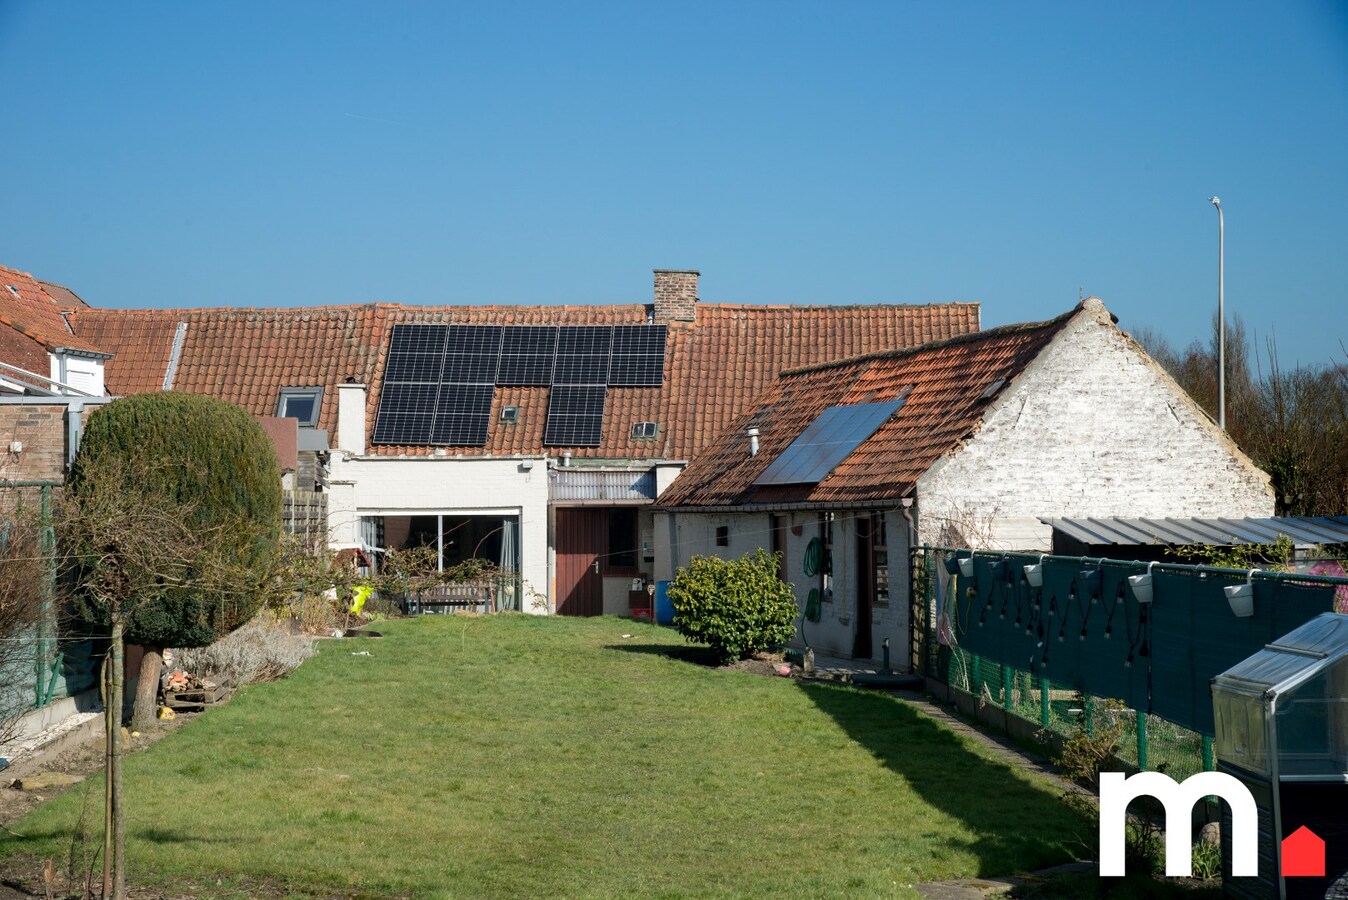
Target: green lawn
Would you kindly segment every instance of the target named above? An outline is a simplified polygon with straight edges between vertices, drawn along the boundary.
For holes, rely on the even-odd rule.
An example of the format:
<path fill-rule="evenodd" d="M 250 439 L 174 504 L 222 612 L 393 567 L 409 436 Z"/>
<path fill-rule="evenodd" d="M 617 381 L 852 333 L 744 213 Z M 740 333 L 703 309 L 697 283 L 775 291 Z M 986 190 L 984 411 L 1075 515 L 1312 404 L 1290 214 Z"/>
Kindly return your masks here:
<path fill-rule="evenodd" d="M 1064 861 L 1094 839 L 1094 825 L 1073 817 L 1050 782 L 1029 778 L 893 698 L 850 688 L 711 670 L 688 661 L 681 639 L 670 629 L 626 620 L 507 617 L 449 617 L 381 623 L 385 638 L 324 642 L 318 655 L 285 681 L 252 687 L 127 761 L 128 854 L 134 881 L 171 887 L 192 883 L 247 890 L 264 882 L 302 894 L 449 896 L 915 896 L 914 881 L 1012 873 Z M 84 785 L 13 827 L 28 838 L 0 837 L 0 856 L 68 859 Z M 91 821 L 98 823 L 101 781 L 87 783 Z"/>

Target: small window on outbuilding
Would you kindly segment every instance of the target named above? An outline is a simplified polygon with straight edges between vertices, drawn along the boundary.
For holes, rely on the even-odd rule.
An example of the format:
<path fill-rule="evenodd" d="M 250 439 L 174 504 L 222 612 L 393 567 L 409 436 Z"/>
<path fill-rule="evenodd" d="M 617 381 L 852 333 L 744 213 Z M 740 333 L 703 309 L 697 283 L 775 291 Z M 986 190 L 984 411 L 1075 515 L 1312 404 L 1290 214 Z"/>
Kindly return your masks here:
<path fill-rule="evenodd" d="M 632 439 L 643 440 L 648 440 L 656 438 L 659 431 L 659 427 L 658 423 L 649 421 L 635 423 L 632 427 L 631 433 Z"/>
<path fill-rule="evenodd" d="M 717 526 L 716 531 L 716 546 L 725 547 L 729 545 L 729 526 Z"/>
<path fill-rule="evenodd" d="M 512 425 L 517 424 L 519 420 L 519 408 L 516 406 L 504 406 L 501 410 L 499 419 L 500 423 Z"/>
<path fill-rule="evenodd" d="M 320 415 L 323 391 L 323 387 L 285 387 L 281 389 L 277 410 L 277 416 L 297 419 L 300 426 L 307 427 L 316 427 Z"/>

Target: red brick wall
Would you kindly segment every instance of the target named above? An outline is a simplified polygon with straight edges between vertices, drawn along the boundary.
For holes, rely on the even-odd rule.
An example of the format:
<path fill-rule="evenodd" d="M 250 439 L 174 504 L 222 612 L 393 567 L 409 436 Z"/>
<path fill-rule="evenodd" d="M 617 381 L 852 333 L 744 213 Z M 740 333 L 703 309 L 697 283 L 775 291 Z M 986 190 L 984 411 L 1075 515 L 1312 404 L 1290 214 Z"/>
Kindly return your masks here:
<path fill-rule="evenodd" d="M 666 323 L 672 321 L 695 321 L 699 272 L 691 270 L 654 270 L 655 282 L 654 295 L 655 322 Z"/>
<path fill-rule="evenodd" d="M 47 480 L 60 482 L 64 480 L 66 455 L 65 406 L 15 405 L 0 405 L 0 480 L 15 481 Z M 21 441 L 23 448 L 18 454 L 10 450 L 13 441 Z"/>

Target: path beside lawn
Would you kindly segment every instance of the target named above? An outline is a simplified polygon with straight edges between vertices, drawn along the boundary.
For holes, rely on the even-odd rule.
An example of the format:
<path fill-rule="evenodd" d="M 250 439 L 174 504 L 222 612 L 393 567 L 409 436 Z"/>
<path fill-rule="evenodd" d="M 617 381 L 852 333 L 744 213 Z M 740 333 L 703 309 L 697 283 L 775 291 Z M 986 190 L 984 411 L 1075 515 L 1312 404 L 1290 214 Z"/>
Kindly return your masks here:
<path fill-rule="evenodd" d="M 133 880 L 174 890 L 221 881 L 220 892 L 280 887 L 299 894 L 390 896 L 916 896 L 914 882 L 1030 871 L 1088 852 L 1095 830 L 1058 800 L 1061 789 L 891 697 L 844 686 L 713 670 L 682 660 L 682 640 L 670 629 L 630 620 L 505 617 L 436 617 L 381 623 L 382 639 L 329 641 L 288 680 L 244 689 L 233 700 L 126 760 L 128 853 Z M 0 835 L 0 866 L 53 858 L 64 868 L 87 794 L 91 854 L 100 817 L 101 780 L 92 779 L 12 827 L 27 838 Z"/>

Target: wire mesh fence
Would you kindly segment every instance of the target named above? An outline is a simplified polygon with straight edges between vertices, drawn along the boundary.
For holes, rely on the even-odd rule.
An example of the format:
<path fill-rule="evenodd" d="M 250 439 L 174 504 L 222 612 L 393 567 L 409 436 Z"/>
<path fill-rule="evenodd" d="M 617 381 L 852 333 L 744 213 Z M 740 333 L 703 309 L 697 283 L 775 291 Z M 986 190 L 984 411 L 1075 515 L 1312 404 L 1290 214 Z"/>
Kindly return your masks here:
<path fill-rule="evenodd" d="M 1117 729 L 1116 758 L 1139 769 L 1165 772 L 1178 780 L 1213 768 L 1211 741 L 1205 736 L 1154 715 L 1130 709 L 1117 700 L 1092 696 L 1021 669 L 996 663 L 960 648 L 938 644 L 934 628 L 926 629 L 927 647 L 936 649 L 929 653 L 924 674 L 980 699 L 982 703 L 998 706 L 1010 713 L 1066 739 L 1080 732 L 1098 736 Z"/>

